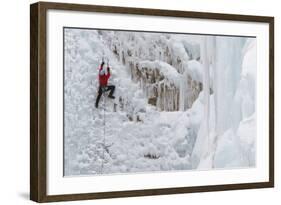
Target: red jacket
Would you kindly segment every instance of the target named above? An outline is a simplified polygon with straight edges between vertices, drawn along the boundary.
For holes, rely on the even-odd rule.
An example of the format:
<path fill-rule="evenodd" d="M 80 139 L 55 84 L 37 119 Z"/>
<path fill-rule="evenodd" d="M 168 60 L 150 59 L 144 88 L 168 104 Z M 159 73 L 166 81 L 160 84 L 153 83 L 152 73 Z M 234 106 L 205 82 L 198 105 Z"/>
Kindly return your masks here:
<path fill-rule="evenodd" d="M 99 82 L 100 86 L 107 86 L 108 80 L 110 77 L 110 71 L 108 66 L 107 70 L 107 74 L 103 73 L 105 74 L 101 74 L 102 68 L 103 67 L 100 67 L 99 72 Z"/>

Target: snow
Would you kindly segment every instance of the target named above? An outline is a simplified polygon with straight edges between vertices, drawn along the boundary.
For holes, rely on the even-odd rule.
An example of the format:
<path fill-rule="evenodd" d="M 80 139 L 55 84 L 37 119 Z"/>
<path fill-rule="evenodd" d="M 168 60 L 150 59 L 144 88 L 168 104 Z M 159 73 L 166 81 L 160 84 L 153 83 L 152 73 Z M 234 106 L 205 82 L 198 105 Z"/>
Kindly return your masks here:
<path fill-rule="evenodd" d="M 170 82 L 177 86 L 178 88 L 180 85 L 180 79 L 181 75 L 177 72 L 175 68 L 168 64 L 164 62 L 156 60 L 157 61 L 143 61 L 139 62 L 139 69 L 147 68 L 152 69 L 158 69 L 160 72 L 164 77 L 166 79 Z"/>
<path fill-rule="evenodd" d="M 238 167 L 242 167 L 241 156 L 241 152 L 239 148 L 239 143 L 236 135 L 232 129 L 228 129 L 230 130 L 225 131 L 223 135 L 221 135 L 219 141 L 218 139 L 214 160 L 214 167 L 221 168 Z"/>
<path fill-rule="evenodd" d="M 240 122 L 237 132 L 237 136 L 239 137 L 241 152 L 246 166 L 255 166 L 255 157 L 256 143 L 256 139 L 252 137 L 253 134 L 256 135 L 256 117 L 254 113 L 253 115 L 246 119 Z"/>
<path fill-rule="evenodd" d="M 152 33 L 71 29 L 67 28 L 64 32 L 65 47 L 64 94 L 64 166 L 64 174 L 68 176 L 160 171 L 248 167 L 255 166 L 255 131 L 256 127 L 255 102 L 256 46 L 256 40 L 236 37 L 209 37 L 197 35 L 169 34 Z M 116 86 L 115 100 L 102 96 L 98 109 L 94 107 L 98 88 L 98 69 L 103 57 L 111 68 L 111 77 L 108 83 Z"/>
<path fill-rule="evenodd" d="M 192 79 L 197 80 L 195 81 L 203 82 L 203 73 L 204 71 L 202 65 L 199 61 L 195 60 L 190 60 L 187 65 L 188 73 L 190 73 Z"/>

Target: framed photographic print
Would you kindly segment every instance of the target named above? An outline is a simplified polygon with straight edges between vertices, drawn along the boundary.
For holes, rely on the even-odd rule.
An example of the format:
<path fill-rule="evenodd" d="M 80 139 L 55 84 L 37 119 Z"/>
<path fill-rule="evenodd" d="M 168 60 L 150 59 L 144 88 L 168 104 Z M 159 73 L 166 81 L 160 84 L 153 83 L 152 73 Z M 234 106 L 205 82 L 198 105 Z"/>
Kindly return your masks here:
<path fill-rule="evenodd" d="M 274 21 L 273 17 L 132 8 L 40 2 L 31 5 L 30 32 L 30 60 L 31 64 L 30 103 L 31 132 L 30 137 L 30 195 L 32 201 L 45 202 L 184 193 L 274 187 Z"/>

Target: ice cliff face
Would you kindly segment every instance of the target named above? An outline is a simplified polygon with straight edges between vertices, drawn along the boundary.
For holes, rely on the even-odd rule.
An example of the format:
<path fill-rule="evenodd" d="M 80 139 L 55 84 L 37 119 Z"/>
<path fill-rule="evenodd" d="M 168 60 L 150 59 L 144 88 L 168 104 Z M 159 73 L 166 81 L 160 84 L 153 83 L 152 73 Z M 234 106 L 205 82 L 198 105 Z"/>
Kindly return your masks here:
<path fill-rule="evenodd" d="M 189 120 L 190 115 L 197 117 L 196 125 L 200 122 L 200 115 L 197 111 L 189 114 L 182 112 L 159 112 L 160 108 L 173 111 L 178 109 L 178 99 L 174 99 L 176 90 L 167 90 L 173 87 L 178 89 L 180 85 L 180 73 L 172 66 L 165 62 L 158 60 L 147 60 L 143 59 L 135 65 L 134 72 L 139 72 L 138 79 L 133 78 L 127 58 L 120 57 L 110 44 L 115 39 L 100 32 L 92 30 L 66 29 L 64 38 L 65 42 L 64 109 L 65 124 L 64 131 L 64 175 L 79 175 L 154 171 L 177 170 L 191 169 L 190 158 L 191 152 L 195 141 L 196 131 L 193 124 Z M 114 101 L 102 96 L 98 110 L 94 107 L 98 86 L 98 67 L 103 57 L 109 58 L 112 75 L 109 83 L 116 86 L 115 99 Z M 158 90 L 164 89 L 158 93 L 162 100 L 153 101 L 148 95 L 155 95 L 154 91 L 149 88 L 155 82 Z M 118 53 L 124 52 L 126 47 L 125 43 L 122 48 Z M 202 106 L 198 103 L 198 109 Z"/>
<path fill-rule="evenodd" d="M 139 83 L 145 93 L 149 103 L 155 106 L 162 111 L 175 111 L 179 110 L 183 111 L 190 108 L 202 89 L 202 71 L 201 64 L 196 60 L 200 60 L 200 40 L 198 37 L 183 35 L 173 36 L 175 35 L 152 33 L 130 32 L 105 32 L 101 31 L 100 33 L 107 42 L 109 46 L 122 63 L 128 68 L 131 74 L 131 79 L 135 82 Z"/>
<path fill-rule="evenodd" d="M 66 29 L 64 34 L 65 46 L 64 90 L 65 126 L 64 156 L 65 170 L 65 175 L 75 175 L 153 171 L 246 167 L 255 166 L 256 114 L 255 110 L 256 92 L 256 40 L 236 37 L 217 37 L 190 35 L 179 35 L 150 33 Z M 99 110 L 94 107 L 98 86 L 98 67 L 103 57 L 109 59 L 112 75 L 109 83 L 116 85 L 115 102 L 102 96 Z"/>

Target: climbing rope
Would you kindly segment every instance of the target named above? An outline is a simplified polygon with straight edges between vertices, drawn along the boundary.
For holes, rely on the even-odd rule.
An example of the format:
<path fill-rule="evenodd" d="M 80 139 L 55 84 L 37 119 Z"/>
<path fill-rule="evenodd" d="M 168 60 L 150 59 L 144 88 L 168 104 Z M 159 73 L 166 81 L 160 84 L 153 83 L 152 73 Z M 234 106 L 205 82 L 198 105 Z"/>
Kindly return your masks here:
<path fill-rule="evenodd" d="M 103 118 L 104 120 L 103 125 L 104 129 L 103 132 L 104 130 L 103 137 L 103 145 L 102 160 L 101 173 L 103 173 L 104 166 L 105 160 L 105 128 L 106 124 L 105 117 L 105 110 L 106 98 L 107 97 L 103 96 Z M 104 92 L 103 90 L 102 92 Z"/>

